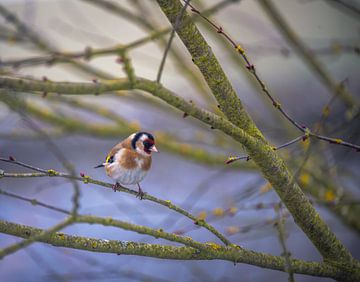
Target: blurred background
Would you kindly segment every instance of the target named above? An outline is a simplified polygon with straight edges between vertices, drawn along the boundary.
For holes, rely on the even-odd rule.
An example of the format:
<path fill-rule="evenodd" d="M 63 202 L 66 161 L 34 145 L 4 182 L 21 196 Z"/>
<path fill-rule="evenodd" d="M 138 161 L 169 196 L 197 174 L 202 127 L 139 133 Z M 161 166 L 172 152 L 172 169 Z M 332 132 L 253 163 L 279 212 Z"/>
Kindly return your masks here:
<path fill-rule="evenodd" d="M 217 130 L 213 130 L 190 117 L 183 118 L 183 113 L 141 91 L 122 91 L 99 96 L 62 96 L 51 93 L 16 93 L 16 101 L 0 93 L 0 157 L 12 156 L 21 161 L 46 169 L 64 170 L 40 136 L 29 125 L 34 123 L 54 141 L 78 173 L 83 172 L 96 179 L 110 182 L 104 171 L 92 168 L 102 161 L 114 144 L 140 129 L 154 133 L 160 154 L 154 155 L 152 169 L 142 183 L 143 190 L 161 199 L 168 200 L 211 223 L 234 243 L 253 250 L 279 255 L 283 252 L 274 223 L 278 220 L 277 208 L 279 199 L 252 162 L 240 161 L 225 165 L 228 155 L 244 155 L 241 146 Z M 56 81 L 88 82 L 127 76 L 124 70 L 124 59 L 130 59 L 137 76 L 155 80 L 169 35 L 168 32 L 149 41 L 148 36 L 169 27 L 169 23 L 154 0 L 100 1 L 0 0 L 0 73 L 14 76 L 25 76 Z M 192 4 L 202 11 L 210 10 L 212 18 L 242 46 L 275 97 L 296 120 L 324 134 L 360 144 L 360 118 L 350 114 L 339 97 L 335 97 L 319 78 L 295 52 L 272 23 L 256 1 L 206 1 L 192 0 Z M 132 256 L 121 256 L 87 252 L 36 243 L 0 261 L 1 281 L 79 281 L 83 280 L 106 281 L 116 279 L 120 281 L 285 281 L 288 274 L 252 266 L 219 261 L 174 261 Z M 279 151 L 305 192 L 335 233 L 356 258 L 360 259 L 360 229 L 359 152 L 339 146 L 312 140 L 298 143 Z M 316 0 L 275 0 L 276 5 L 289 24 L 337 83 L 348 90 L 355 99 L 359 99 L 360 82 L 359 45 L 360 31 L 359 14 L 336 1 Z M 202 242 L 220 242 L 206 230 L 197 228 L 191 221 L 161 206 L 120 193 L 81 183 L 80 213 L 114 218 L 189 236 Z M 197 18 L 197 25 L 208 41 L 250 115 L 269 141 L 277 147 L 301 134 L 275 110 L 251 77 L 233 48 L 203 21 Z M 180 40 L 175 36 L 161 80 L 162 84 L 184 98 L 212 111 L 217 112 L 216 102 Z M 72 184 L 60 178 L 39 178 L 17 179 L 3 178 L 0 182 L 0 189 L 71 210 Z M 0 219 L 47 229 L 64 218 L 62 214 L 0 194 Z M 77 224 L 67 228 L 62 232 L 96 238 L 172 244 L 163 240 L 104 226 Z M 284 210 L 287 247 L 293 257 L 308 260 L 321 260 L 316 250 Z M 0 233 L 1 249 L 21 239 Z M 0 162 L 0 169 L 9 172 L 22 172 L 26 169 Z M 330 281 L 330 279 L 296 275 L 296 281 Z M 124 56 L 118 48 L 133 43 Z M 10 106 L 15 104 L 21 108 L 21 115 Z M 358 7 L 360 1 L 344 1 Z M 136 42 L 147 37 L 144 43 Z"/>

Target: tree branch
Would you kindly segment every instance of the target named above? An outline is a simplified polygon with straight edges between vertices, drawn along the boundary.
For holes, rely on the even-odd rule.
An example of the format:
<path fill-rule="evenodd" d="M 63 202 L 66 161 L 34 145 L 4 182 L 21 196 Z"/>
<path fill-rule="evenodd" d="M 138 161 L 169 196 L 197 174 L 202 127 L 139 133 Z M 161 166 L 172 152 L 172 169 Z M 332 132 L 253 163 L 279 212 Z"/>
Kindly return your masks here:
<path fill-rule="evenodd" d="M 19 242 L 0 250 L 0 259 L 2 259 L 6 256 L 15 252 L 37 241 L 41 241 L 44 238 L 55 232 L 60 230 L 73 223 L 74 218 L 72 216 L 68 217 L 68 218 L 52 227 L 52 228 L 45 230 L 41 230 L 41 231 L 22 238 L 26 238 L 25 239 Z"/>
<path fill-rule="evenodd" d="M 114 189 L 113 184 L 107 183 L 93 179 L 87 175 L 82 174 L 82 176 L 78 177 L 68 174 L 56 171 L 52 169 L 46 171 L 45 173 L 43 169 L 36 170 L 38 169 L 27 164 L 27 167 L 34 170 L 40 172 L 26 173 L 7 173 L 2 171 L 0 175 L 0 179 L 3 177 L 17 178 L 38 177 L 60 177 L 75 180 L 82 181 L 87 184 L 90 183 L 107 188 Z M 225 236 L 215 229 L 212 225 L 208 224 L 205 220 L 201 220 L 196 217 L 185 210 L 173 204 L 171 201 L 159 199 L 147 193 L 146 192 L 142 199 L 157 203 L 170 209 L 191 219 L 194 223 L 207 229 L 222 241 L 225 245 L 229 245 L 232 243 L 224 237 Z M 133 195 L 133 196 L 137 196 L 137 192 L 122 186 L 120 186 L 115 190 L 122 192 Z M 8 160 L 0 157 L 0 161 L 8 162 Z M 15 160 L 11 163 L 17 164 L 19 163 Z"/>
<path fill-rule="evenodd" d="M 261 132 L 256 127 L 247 113 L 231 84 L 209 46 L 191 19 L 189 15 L 185 14 L 182 21 L 176 31 L 182 41 L 191 55 L 194 62 L 200 70 L 203 76 L 220 106 L 221 110 L 232 123 L 243 129 L 250 135 L 263 139 Z M 183 7 L 179 1 L 156 0 L 160 7 L 174 28 L 177 17 Z"/>
<path fill-rule="evenodd" d="M 286 263 L 284 258 L 263 253 L 259 253 L 246 250 L 234 246 L 222 247 L 217 245 L 207 244 L 203 244 L 203 252 L 190 247 L 179 247 L 164 245 L 120 241 L 90 238 L 86 237 L 68 235 L 63 233 L 53 233 L 39 239 L 38 241 L 56 246 L 90 251 L 95 252 L 110 253 L 121 255 L 134 255 L 158 258 L 163 259 L 190 260 L 213 260 L 217 259 L 233 262 L 250 264 L 265 268 L 284 271 Z M 295 259 L 291 259 L 291 263 L 295 273 L 325 277 L 330 277 L 335 279 L 342 278 L 355 278 L 349 274 L 351 273 L 343 272 L 327 263 L 307 262 Z M 41 229 L 0 220 L 0 232 L 19 237 L 26 238 L 38 236 L 43 230 Z"/>
<path fill-rule="evenodd" d="M 42 91 L 72 94 L 101 93 L 116 90 L 124 90 L 133 87 L 150 93 L 166 102 L 176 108 L 196 118 L 213 127 L 219 129 L 239 142 L 243 144 L 250 156 L 260 168 L 264 176 L 272 185 L 294 218 L 295 221 L 306 234 L 323 256 L 325 258 L 329 260 L 340 260 L 352 263 L 355 263 L 350 253 L 336 237 L 321 218 L 297 184 L 283 162 L 270 145 L 259 139 L 253 137 L 227 120 L 212 113 L 197 107 L 192 103 L 187 102 L 169 90 L 154 82 L 138 77 L 132 85 L 127 79 L 122 79 L 93 84 L 87 83 L 57 83 L 46 81 L 46 82 L 27 79 L 0 77 L 0 86 L 6 87 L 20 91 Z"/>
<path fill-rule="evenodd" d="M 359 106 L 358 102 L 354 99 L 346 89 L 337 85 L 334 80 L 328 72 L 312 54 L 301 40 L 297 35 L 291 28 L 274 5 L 271 0 L 259 0 L 259 3 L 280 32 L 282 33 L 284 37 L 293 47 L 303 59 L 314 73 L 318 75 L 325 86 L 335 95 L 339 95 L 349 110 L 352 116 L 356 115 L 359 110 Z"/>

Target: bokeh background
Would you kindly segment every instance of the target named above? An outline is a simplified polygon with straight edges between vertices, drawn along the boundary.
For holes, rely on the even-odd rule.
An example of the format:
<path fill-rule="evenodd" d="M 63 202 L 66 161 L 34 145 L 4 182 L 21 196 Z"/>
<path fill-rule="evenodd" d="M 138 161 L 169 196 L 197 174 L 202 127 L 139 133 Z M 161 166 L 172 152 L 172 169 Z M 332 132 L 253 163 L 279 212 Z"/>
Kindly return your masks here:
<path fill-rule="evenodd" d="M 282 251 L 274 223 L 278 215 L 274 209 L 279 199 L 250 161 L 224 165 L 227 156 L 243 153 L 240 145 L 220 133 L 205 126 L 146 94 L 138 91 L 124 91 L 101 96 L 65 97 L 49 94 L 44 98 L 40 95 L 17 93 L 17 97 L 27 105 L 23 110 L 25 117 L 11 110 L 5 97 L 0 98 L 0 156 L 13 156 L 22 161 L 47 169 L 65 170 L 40 138 L 29 126 L 28 118 L 43 129 L 58 146 L 77 172 L 84 172 L 96 179 L 110 181 L 102 170 L 92 168 L 102 161 L 111 147 L 132 132 L 140 129 L 155 133 L 161 153 L 153 156 L 153 168 L 142 183 L 143 190 L 159 198 L 169 200 L 194 214 L 204 217 L 236 244 L 254 250 L 281 256 Z M 288 274 L 251 266 L 220 261 L 174 261 L 140 257 L 92 253 L 36 243 L 0 261 L 0 281 L 78 281 L 82 280 L 105 281 L 111 280 L 126 281 L 285 281 Z M 112 1 L 126 12 L 107 10 L 91 1 L 34 1 L 0 0 L 0 4 L 15 15 L 46 42 L 53 52 L 83 51 L 129 44 L 169 25 L 154 0 Z M 230 1 L 211 17 L 240 42 L 274 95 L 295 119 L 314 128 L 332 94 L 286 42 L 255 0 Z M 297 171 L 307 154 L 309 158 L 299 175 L 299 182 L 327 223 L 356 258 L 360 259 L 359 220 L 359 154 L 343 147 L 315 142 L 301 142 L 280 152 L 293 172 Z M 320 0 L 274 1 L 291 26 L 338 83 L 342 83 L 355 98 L 359 99 L 360 80 L 359 45 L 360 29 L 358 14 L 330 1 Z M 81 183 L 81 213 L 106 216 L 186 235 L 203 242 L 218 240 L 208 231 L 196 228 L 191 221 L 161 206 L 120 193 Z M 205 23 L 198 20 L 198 25 L 208 41 L 248 111 L 267 138 L 275 145 L 280 145 L 299 135 L 272 106 L 251 79 L 234 51 Z M 170 55 L 166 63 L 161 83 L 179 95 L 215 112 L 216 104 L 182 43 L 176 36 L 171 47 L 180 59 Z M 67 209 L 71 208 L 72 185 L 67 180 L 57 178 L 12 179 L 0 179 L 0 189 Z M 43 228 L 52 226 L 63 218 L 61 214 L 8 197 L 0 194 L 0 219 Z M 72 64 L 54 62 L 43 65 L 11 66 L 0 64 L 0 72 L 59 81 L 89 81 L 103 79 L 100 75 L 80 70 Z M 50 54 L 49 50 L 41 49 L 2 16 L 0 22 L 0 62 Z M 137 76 L 155 80 L 168 35 L 162 41 L 158 39 L 129 50 L 128 54 Z M 359 117 L 349 117 L 341 100 L 335 98 L 323 127 L 327 134 L 360 144 Z M 66 233 L 99 238 L 170 244 L 165 241 L 109 227 L 82 224 L 71 226 L 62 231 Z M 286 218 L 287 245 L 293 257 L 309 260 L 320 260 L 319 254 L 289 216 Z M 103 76 L 122 77 L 126 75 L 116 54 L 76 60 L 103 72 Z M 0 248 L 20 240 L 0 233 Z M 194 1 L 193 5 L 204 10 L 221 1 Z M 6 172 L 27 170 L 0 162 L 0 168 Z M 331 281 L 327 279 L 296 275 L 296 281 Z M 342 216 L 333 211 L 341 204 L 346 213 Z M 66 126 L 64 121 L 79 122 L 79 126 Z"/>

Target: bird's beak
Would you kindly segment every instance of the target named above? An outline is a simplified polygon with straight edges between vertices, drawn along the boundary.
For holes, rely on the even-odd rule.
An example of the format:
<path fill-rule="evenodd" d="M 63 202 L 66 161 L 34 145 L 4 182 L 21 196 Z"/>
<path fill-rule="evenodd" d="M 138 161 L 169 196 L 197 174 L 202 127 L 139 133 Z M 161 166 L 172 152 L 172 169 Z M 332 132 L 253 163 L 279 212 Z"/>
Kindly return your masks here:
<path fill-rule="evenodd" d="M 159 152 L 155 145 L 153 145 L 150 149 L 150 151 L 155 152 L 159 153 L 157 152 Z"/>

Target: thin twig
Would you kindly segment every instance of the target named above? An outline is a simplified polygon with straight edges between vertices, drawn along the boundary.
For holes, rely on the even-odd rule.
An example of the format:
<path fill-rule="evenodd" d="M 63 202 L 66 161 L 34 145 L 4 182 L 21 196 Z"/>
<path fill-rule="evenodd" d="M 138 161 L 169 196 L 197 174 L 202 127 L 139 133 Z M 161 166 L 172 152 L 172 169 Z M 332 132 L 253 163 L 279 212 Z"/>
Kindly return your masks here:
<path fill-rule="evenodd" d="M 355 15 L 357 20 L 359 20 L 360 12 L 360 7 L 353 1 L 355 3 L 350 3 L 349 0 L 326 0 L 324 1 L 330 4 L 335 5 L 336 5 L 340 8 L 343 8 L 345 12 L 346 11 L 351 13 L 348 14 Z"/>
<path fill-rule="evenodd" d="M 19 34 L 21 34 L 34 44 L 40 51 L 47 52 L 51 54 L 56 53 L 58 50 L 48 42 L 44 39 L 37 33 L 25 24 L 14 14 L 9 11 L 5 6 L 0 4 L 0 14 L 10 23 L 15 26 Z M 107 78 L 111 78 L 111 76 L 104 72 L 87 64 L 78 61 L 72 60 L 68 60 L 76 69 L 91 75 L 98 77 Z"/>
<path fill-rule="evenodd" d="M 35 123 L 29 118 L 22 108 L 15 103 L 10 103 L 10 105 L 14 111 L 16 111 L 27 123 L 32 130 L 42 137 L 41 139 L 52 153 L 53 153 L 56 158 L 71 175 L 74 176 L 76 175 L 75 169 L 73 167 L 59 148 L 43 130 Z M 80 188 L 77 182 L 71 179 L 71 184 L 72 182 L 74 192 L 72 198 L 73 205 L 71 215 L 74 217 L 76 217 L 80 204 L 79 205 L 80 193 Z"/>
<path fill-rule="evenodd" d="M 226 33 L 222 27 L 216 24 L 211 20 L 205 16 L 191 4 L 189 4 L 191 11 L 197 14 L 211 25 L 219 34 L 224 36 L 232 45 L 237 52 L 241 55 L 246 64 L 246 67 L 254 77 L 261 87 L 262 90 L 271 101 L 274 107 L 280 111 L 283 116 L 297 128 L 308 136 L 316 138 L 334 144 L 340 144 L 344 146 L 352 148 L 356 150 L 360 151 L 360 146 L 356 145 L 353 147 L 351 143 L 343 141 L 339 138 L 330 138 L 325 136 L 319 135 L 313 132 L 306 126 L 298 122 L 289 115 L 283 108 L 280 103 L 275 100 L 266 85 L 263 81 L 259 76 L 254 65 L 251 62 L 242 46 L 238 44 L 232 39 L 228 33 Z M 342 87 L 337 87 L 337 93 L 343 93 L 338 91 L 340 91 Z M 245 157 L 241 158 L 245 160 Z"/>
<path fill-rule="evenodd" d="M 56 171 L 52 169 L 47 170 L 44 173 L 44 169 L 40 169 L 38 173 L 2 173 L 0 177 L 11 177 L 15 178 L 28 177 L 49 177 L 47 176 L 56 177 L 61 177 L 81 181 L 85 183 L 91 183 L 100 186 L 108 188 L 113 189 L 114 184 L 107 183 L 93 179 L 87 175 L 79 177 L 64 173 Z M 187 217 L 192 220 L 195 224 L 203 227 L 207 229 L 222 241 L 226 245 L 230 245 L 231 243 L 229 240 L 212 226 L 203 220 L 200 220 L 195 216 L 191 214 L 185 210 L 173 204 L 168 200 L 162 200 L 150 195 L 146 193 L 142 199 L 151 201 L 159 204 L 177 212 Z M 122 186 L 121 186 L 116 189 L 116 191 L 123 192 L 130 194 L 137 197 L 137 191 L 132 190 Z M 8 162 L 8 159 L 4 158 L 0 158 L 0 161 L 4 161 Z M 16 159 L 11 163 L 17 164 Z M 36 168 L 29 165 L 34 171 Z"/>
<path fill-rule="evenodd" d="M 278 29 L 283 35 L 285 39 L 289 42 L 310 68 L 320 79 L 327 88 L 333 93 L 340 96 L 343 102 L 349 110 L 350 115 L 355 115 L 359 110 L 359 104 L 344 87 L 340 87 L 334 80 L 330 74 L 312 54 L 308 49 L 304 42 L 297 36 L 296 32 L 292 29 L 278 10 L 271 0 L 258 0 L 259 3 Z"/>
<path fill-rule="evenodd" d="M 181 22 L 182 16 L 183 18 L 184 13 L 190 2 L 190 0 L 186 0 L 188 1 L 185 1 L 185 4 L 178 15 L 176 19 L 175 24 L 172 30 L 168 41 L 162 58 L 161 63 L 159 67 L 157 75 L 157 80 L 156 78 L 157 83 L 160 83 L 161 77 L 165 64 L 166 59 L 172 43 L 175 33 L 179 27 Z"/>
<path fill-rule="evenodd" d="M 107 55 L 114 55 L 139 47 L 160 37 L 168 33 L 170 29 L 160 29 L 162 30 L 156 31 L 145 37 L 134 41 L 126 45 L 116 45 L 111 47 L 103 48 L 98 48 L 98 49 L 86 47 L 83 51 L 63 52 L 54 52 L 50 55 L 31 57 L 29 58 L 0 61 L 0 67 L 12 66 L 17 68 L 27 66 L 35 66 L 40 64 L 44 64 L 53 65 L 58 62 L 63 62 L 67 63 L 71 62 L 70 59 L 79 59 L 83 58 L 87 60 L 90 60 L 98 56 Z"/>
<path fill-rule="evenodd" d="M 273 147 L 273 150 L 278 150 L 284 148 L 293 144 L 300 141 L 301 140 L 306 140 L 307 138 L 307 136 L 305 135 L 301 135 L 288 142 L 278 146 L 279 147 Z M 229 164 L 239 160 L 246 160 L 248 161 L 252 158 L 248 155 L 244 155 L 246 156 L 231 156 L 226 160 L 226 164 Z"/>
<path fill-rule="evenodd" d="M 57 207 L 47 204 L 37 200 L 38 199 L 32 199 L 8 192 L 4 190 L 0 189 L 0 195 L 4 195 L 9 197 L 21 200 L 29 203 L 32 205 L 37 206 L 41 206 L 45 208 L 59 212 L 65 214 L 70 215 L 71 212 L 67 210 Z"/>
<path fill-rule="evenodd" d="M 287 247 L 286 242 L 285 223 L 285 219 L 282 213 L 282 209 L 281 204 L 275 208 L 278 214 L 277 222 L 276 223 L 276 227 L 278 231 L 279 239 L 283 251 L 282 255 L 285 259 L 286 264 L 285 267 L 286 273 L 287 271 L 289 275 L 288 280 L 290 282 L 295 282 L 293 269 L 291 263 L 291 255 Z"/>

